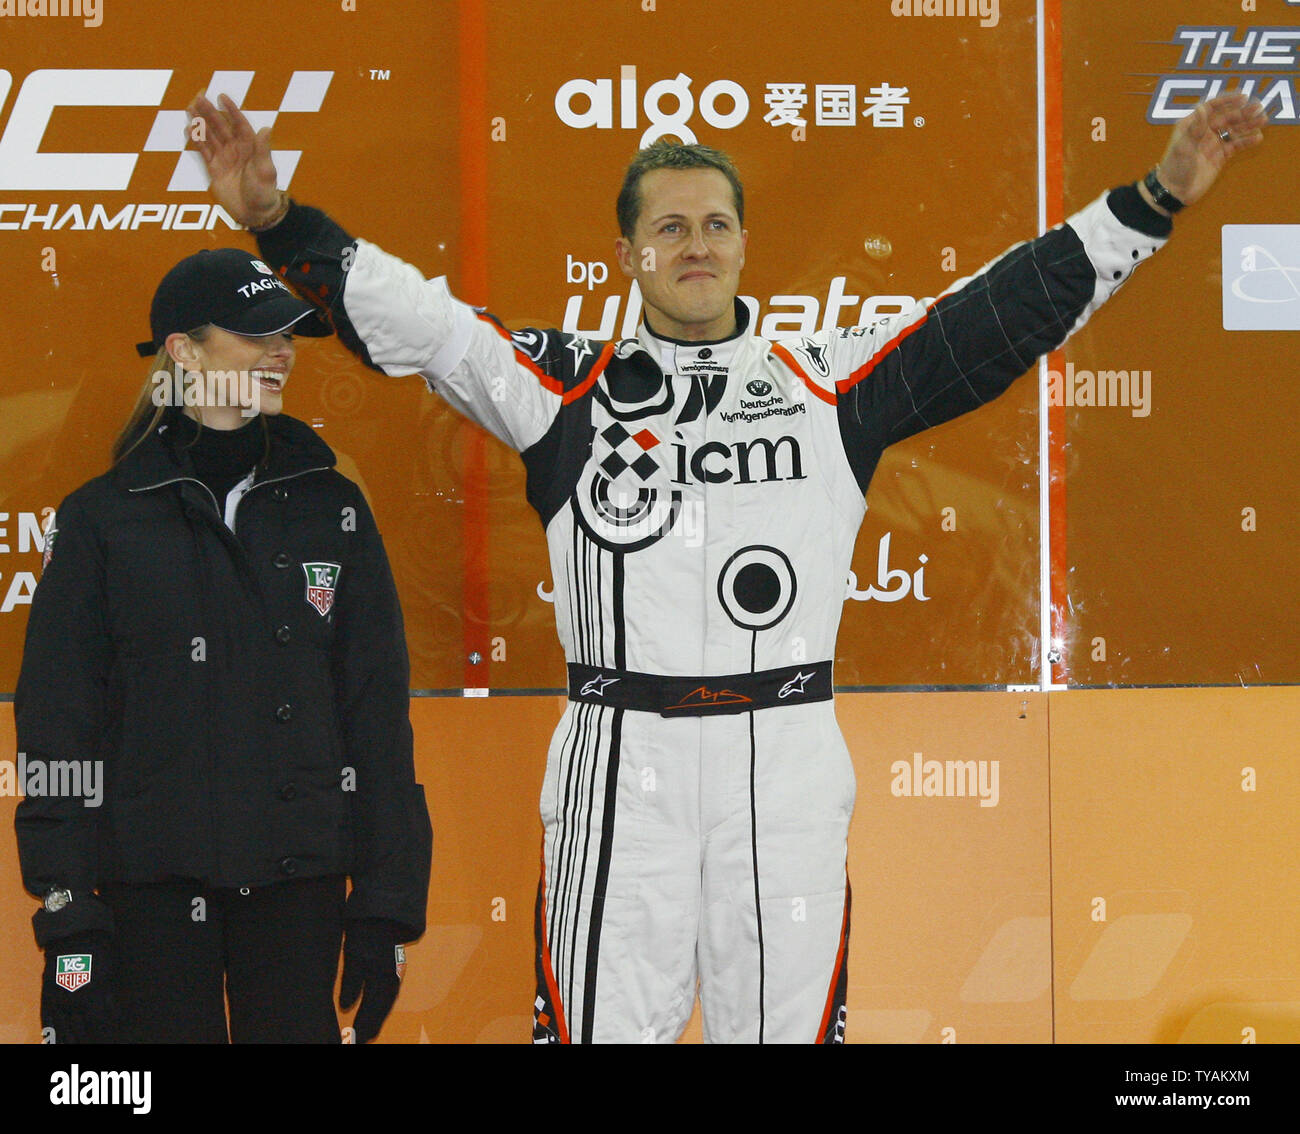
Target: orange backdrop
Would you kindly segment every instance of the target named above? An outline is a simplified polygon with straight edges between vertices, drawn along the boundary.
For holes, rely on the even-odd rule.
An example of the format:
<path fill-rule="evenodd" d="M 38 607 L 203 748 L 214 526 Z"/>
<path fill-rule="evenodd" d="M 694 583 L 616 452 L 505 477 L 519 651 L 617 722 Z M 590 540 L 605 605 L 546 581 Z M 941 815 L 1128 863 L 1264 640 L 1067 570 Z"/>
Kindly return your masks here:
<path fill-rule="evenodd" d="M 1210 82 L 1252 80 L 1276 114 L 1269 144 L 1234 165 L 1212 196 L 1178 220 L 1175 240 L 1048 367 L 1065 376 L 1123 370 L 1144 382 L 1145 404 L 1052 406 L 1050 444 L 1040 453 L 1040 376 L 1024 378 L 992 406 L 889 450 L 871 488 L 836 656 L 843 723 L 861 780 L 850 860 L 855 894 L 848 1039 L 893 1041 L 1140 1040 L 1294 1038 L 1296 890 L 1285 865 L 1287 801 L 1295 798 L 1297 692 L 1294 442 L 1300 255 L 1294 220 L 1296 5 L 1260 0 L 1251 13 L 1217 0 L 1004 0 L 948 16 L 894 0 L 578 0 L 358 0 L 231 0 L 203 11 L 161 0 L 104 0 L 98 27 L 72 17 L 6 17 L 0 42 L 0 342 L 0 697 L 13 693 L 47 511 L 107 464 L 107 446 L 146 374 L 134 353 L 160 273 L 189 251 L 252 240 L 217 216 L 182 147 L 183 106 L 211 82 L 242 87 L 245 110 L 273 113 L 278 166 L 292 193 L 517 325 L 623 330 L 631 297 L 615 273 L 613 201 L 624 162 L 650 132 L 685 130 L 734 154 L 745 177 L 750 248 L 743 286 L 770 331 L 858 321 L 939 290 L 1156 161 L 1168 134 L 1163 111 Z M 564 671 L 553 628 L 544 542 L 515 455 L 450 413 L 415 380 L 381 380 L 330 341 L 305 344 L 287 410 L 317 426 L 374 503 L 408 616 L 419 762 L 437 827 L 431 920 L 385 1040 L 525 1040 L 530 1001 L 530 917 L 540 831 L 535 799 Z M 19 963 L 0 974 L 0 1039 L 34 1040 L 37 958 L 27 921 L 32 906 L 11 868 L 0 901 L 0 940 Z M 999 763 L 999 803 L 893 795 L 888 768 L 917 754 Z M 853 124 L 832 124 L 833 100 L 817 115 L 817 88 L 852 86 Z M 1249 244 L 1277 259 L 1281 274 L 1250 274 L 1237 254 Z M 0 705 L 0 758 L 13 758 L 12 706 Z M 1229 330 L 1243 311 L 1271 319 L 1268 330 Z M 1042 593 L 1042 531 L 1051 530 L 1051 586 Z M 1049 511 L 1040 506 L 1042 464 L 1053 470 Z"/>

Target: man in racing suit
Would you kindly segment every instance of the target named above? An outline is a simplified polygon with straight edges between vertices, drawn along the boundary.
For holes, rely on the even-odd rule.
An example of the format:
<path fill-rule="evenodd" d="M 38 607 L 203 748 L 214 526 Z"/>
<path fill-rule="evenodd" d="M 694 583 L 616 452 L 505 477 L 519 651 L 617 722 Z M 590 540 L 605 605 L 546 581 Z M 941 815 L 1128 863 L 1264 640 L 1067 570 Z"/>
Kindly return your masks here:
<path fill-rule="evenodd" d="M 833 714 L 831 660 L 866 489 L 884 447 L 986 403 L 1079 327 L 1170 234 L 1169 211 L 1202 195 L 1229 154 L 1258 140 L 1263 113 L 1240 97 L 1210 103 L 1178 126 L 1157 178 L 1113 191 L 1039 239 L 1017 246 L 930 305 L 880 323 L 773 343 L 755 336 L 735 289 L 744 259 L 743 196 L 728 159 L 705 147 L 662 145 L 639 155 L 624 192 L 619 262 L 639 282 L 647 314 L 637 338 L 609 344 L 554 330 L 507 330 L 494 318 L 451 297 L 444 278 L 433 279 L 275 190 L 266 131 L 255 137 L 232 102 L 197 99 L 190 110 L 208 120 L 203 151 L 219 203 L 257 233 L 261 255 L 306 296 L 328 307 L 339 335 L 367 365 L 391 376 L 419 373 L 446 401 L 522 454 L 529 498 L 545 528 L 555 589 L 556 624 L 568 663 L 569 704 L 551 743 L 542 794 L 545 863 L 538 898 L 534 1042 L 675 1040 L 689 1019 L 698 983 L 706 1041 L 842 1042 L 849 915 L 845 841 L 855 793 L 853 767 Z"/>

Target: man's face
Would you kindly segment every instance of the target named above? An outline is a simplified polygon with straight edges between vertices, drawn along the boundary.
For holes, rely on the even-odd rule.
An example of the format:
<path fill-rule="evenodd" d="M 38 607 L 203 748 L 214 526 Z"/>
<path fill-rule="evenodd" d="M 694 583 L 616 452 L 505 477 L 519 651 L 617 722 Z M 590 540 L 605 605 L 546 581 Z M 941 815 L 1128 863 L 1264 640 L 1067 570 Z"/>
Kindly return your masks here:
<path fill-rule="evenodd" d="M 740 226 L 730 182 L 722 172 L 711 168 L 653 170 L 643 176 L 639 184 L 641 207 L 631 241 L 621 237 L 615 244 L 622 272 L 638 281 L 648 320 L 656 333 L 671 338 L 692 341 L 723 339 L 735 331 L 734 306 L 748 235 Z"/>

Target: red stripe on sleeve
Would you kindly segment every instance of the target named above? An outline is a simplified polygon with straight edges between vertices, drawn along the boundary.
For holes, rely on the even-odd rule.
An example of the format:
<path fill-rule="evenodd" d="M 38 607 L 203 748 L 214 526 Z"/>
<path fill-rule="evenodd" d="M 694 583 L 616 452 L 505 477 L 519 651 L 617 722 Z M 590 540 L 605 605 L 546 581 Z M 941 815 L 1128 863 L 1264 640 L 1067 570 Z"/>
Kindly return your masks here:
<path fill-rule="evenodd" d="M 516 363 L 534 374 L 543 387 L 553 393 L 563 396 L 564 392 L 561 382 L 547 374 L 525 355 L 515 349 L 513 341 L 510 337 L 510 333 L 499 325 L 495 320 L 483 313 L 476 312 L 476 317 L 507 341 L 516 355 Z"/>
<path fill-rule="evenodd" d="M 898 347 L 904 339 L 926 323 L 931 309 L 927 308 L 923 316 L 900 332 L 882 347 L 862 366 L 851 373 L 849 377 L 837 383 L 837 390 L 842 393 L 850 389 L 869 375 L 883 357 Z"/>

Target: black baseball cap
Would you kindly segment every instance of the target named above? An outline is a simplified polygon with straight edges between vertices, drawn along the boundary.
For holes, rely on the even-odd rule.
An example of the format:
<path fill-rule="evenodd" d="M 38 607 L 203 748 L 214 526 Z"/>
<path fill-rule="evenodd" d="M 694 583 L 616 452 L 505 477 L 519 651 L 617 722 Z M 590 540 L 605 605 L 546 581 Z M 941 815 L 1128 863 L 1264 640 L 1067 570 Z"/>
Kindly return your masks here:
<path fill-rule="evenodd" d="M 320 338 L 334 333 L 327 319 L 309 304 L 298 299 L 264 261 L 241 249 L 205 249 L 182 260 L 162 278 L 153 298 L 150 315 L 152 340 L 136 344 L 140 355 L 147 358 L 157 352 L 171 333 L 184 333 L 208 324 L 239 334 L 253 336 L 271 335 L 292 329 L 294 334 Z"/>

